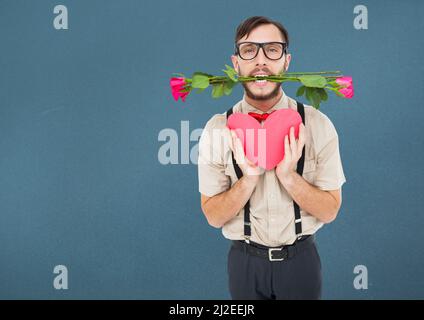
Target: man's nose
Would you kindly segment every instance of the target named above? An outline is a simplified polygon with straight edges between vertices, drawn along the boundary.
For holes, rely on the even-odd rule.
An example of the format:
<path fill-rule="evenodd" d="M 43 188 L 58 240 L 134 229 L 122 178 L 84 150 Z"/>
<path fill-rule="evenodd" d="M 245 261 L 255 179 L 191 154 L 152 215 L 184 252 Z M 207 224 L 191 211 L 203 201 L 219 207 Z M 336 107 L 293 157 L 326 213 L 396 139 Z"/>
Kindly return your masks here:
<path fill-rule="evenodd" d="M 266 64 L 266 63 L 268 59 L 265 55 L 263 46 L 262 48 L 259 48 L 259 51 L 255 59 L 256 60 L 256 64 Z"/>

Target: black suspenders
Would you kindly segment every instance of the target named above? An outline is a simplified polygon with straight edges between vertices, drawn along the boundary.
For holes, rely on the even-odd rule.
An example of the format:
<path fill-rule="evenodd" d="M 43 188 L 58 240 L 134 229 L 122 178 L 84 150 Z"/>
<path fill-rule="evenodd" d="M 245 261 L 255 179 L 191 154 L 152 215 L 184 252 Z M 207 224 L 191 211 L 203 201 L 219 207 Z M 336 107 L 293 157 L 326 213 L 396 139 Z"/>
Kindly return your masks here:
<path fill-rule="evenodd" d="M 250 201 L 248 200 L 244 207 L 244 237 L 246 242 L 249 243 L 251 235 L 250 210 Z M 301 218 L 300 209 L 297 203 L 293 200 L 294 207 L 295 225 L 295 231 L 297 239 L 301 238 L 302 234 L 302 223 Z M 305 145 L 302 151 L 302 155 L 297 164 L 297 173 L 302 176 L 303 172 L 305 156 Z M 238 180 L 243 176 L 243 174 L 234 157 L 234 153 L 232 153 L 232 161 Z M 297 101 L 297 111 L 301 116 L 303 124 L 305 125 L 305 120 L 304 105 Z M 233 112 L 233 107 L 226 112 L 227 119 Z"/>

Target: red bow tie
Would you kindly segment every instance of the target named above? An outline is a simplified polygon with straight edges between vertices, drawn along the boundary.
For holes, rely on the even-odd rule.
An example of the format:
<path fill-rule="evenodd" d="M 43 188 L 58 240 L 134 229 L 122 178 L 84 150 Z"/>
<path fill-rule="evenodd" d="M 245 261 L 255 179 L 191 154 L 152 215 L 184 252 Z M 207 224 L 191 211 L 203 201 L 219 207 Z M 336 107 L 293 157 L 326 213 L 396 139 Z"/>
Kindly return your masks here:
<path fill-rule="evenodd" d="M 251 116 L 260 122 L 265 121 L 269 115 L 273 113 L 275 110 L 269 113 L 267 113 L 259 114 L 254 112 L 250 112 L 247 114 Z"/>

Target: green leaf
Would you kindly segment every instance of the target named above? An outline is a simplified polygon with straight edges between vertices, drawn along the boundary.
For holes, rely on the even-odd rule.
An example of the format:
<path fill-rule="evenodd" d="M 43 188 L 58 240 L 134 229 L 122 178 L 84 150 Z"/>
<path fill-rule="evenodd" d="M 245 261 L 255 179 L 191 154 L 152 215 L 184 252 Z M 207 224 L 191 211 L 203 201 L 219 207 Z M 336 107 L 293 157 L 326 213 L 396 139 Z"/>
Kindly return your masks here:
<path fill-rule="evenodd" d="M 310 102 L 312 102 L 312 96 L 313 88 L 307 87 L 306 88 L 306 95 L 305 93 L 306 99 Z"/>
<path fill-rule="evenodd" d="M 337 91 L 332 91 L 336 93 L 335 94 L 339 96 L 340 97 L 344 98 L 344 95 Z"/>
<path fill-rule="evenodd" d="M 237 73 L 234 68 L 231 67 L 227 65 L 225 65 L 226 69 L 224 70 L 225 69 L 221 70 L 234 82 L 236 82 L 238 81 L 236 77 L 237 75 Z"/>
<path fill-rule="evenodd" d="M 223 71 L 233 82 L 237 82 L 238 81 L 235 77 L 235 76 L 232 72 L 227 70 L 223 70 Z"/>
<path fill-rule="evenodd" d="M 218 98 L 222 96 L 223 96 L 224 92 L 224 83 L 218 83 L 220 84 L 215 84 L 213 85 L 212 96 L 214 98 Z"/>
<path fill-rule="evenodd" d="M 194 72 L 193 75 L 199 74 L 197 75 L 202 75 L 210 77 L 213 77 L 213 75 L 203 72 L 202 72 L 196 71 L 198 72 Z"/>
<path fill-rule="evenodd" d="M 192 79 L 192 81 L 191 86 L 194 88 L 198 88 L 203 89 L 208 87 L 209 85 L 209 78 L 207 75 L 200 73 L 194 73 Z"/>
<path fill-rule="evenodd" d="M 306 87 L 303 85 L 299 87 L 296 93 L 296 97 L 297 95 L 298 97 L 304 95 Z"/>
<path fill-rule="evenodd" d="M 326 81 L 325 77 L 317 75 L 306 75 L 298 77 L 302 84 L 306 86 L 306 87 L 310 87 L 323 88 L 327 83 L 327 79 Z"/>
<path fill-rule="evenodd" d="M 309 102 L 314 108 L 319 109 L 320 104 L 321 100 L 321 97 L 317 90 L 319 89 L 315 88 L 307 87 L 306 90 L 306 97 Z"/>
<path fill-rule="evenodd" d="M 318 89 L 314 89 L 312 93 L 312 104 L 314 108 L 319 109 L 321 100 L 321 97 L 319 93 L 318 94 Z"/>
<path fill-rule="evenodd" d="M 225 81 L 224 88 L 224 94 L 228 96 L 229 95 L 231 94 L 232 90 L 236 83 L 236 82 L 231 81 L 227 81 L 226 83 Z"/>
<path fill-rule="evenodd" d="M 325 89 L 321 88 L 318 88 L 317 91 L 318 92 L 320 96 L 322 101 L 327 101 L 328 99 L 328 95 Z"/>
<path fill-rule="evenodd" d="M 197 88 L 196 91 L 196 93 L 200 93 L 204 91 L 206 88 Z"/>

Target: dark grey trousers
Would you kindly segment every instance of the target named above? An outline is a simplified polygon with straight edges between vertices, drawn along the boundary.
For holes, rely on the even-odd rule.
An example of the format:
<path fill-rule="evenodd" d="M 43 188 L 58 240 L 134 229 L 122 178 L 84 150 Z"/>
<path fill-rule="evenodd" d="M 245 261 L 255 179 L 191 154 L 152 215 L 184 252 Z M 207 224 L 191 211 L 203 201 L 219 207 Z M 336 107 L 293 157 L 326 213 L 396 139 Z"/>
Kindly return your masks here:
<path fill-rule="evenodd" d="M 239 300 L 293 299 L 299 299 L 310 300 L 321 299 L 321 263 L 318 251 L 314 242 L 312 242 L 298 252 L 292 257 L 286 260 L 280 261 L 269 261 L 268 259 L 250 254 L 241 248 L 236 248 L 232 245 L 228 253 L 228 264 L 229 288 L 232 299 Z"/>

